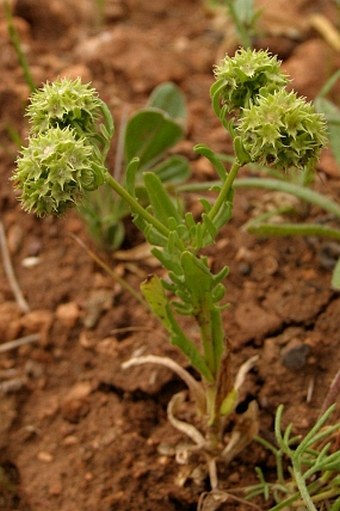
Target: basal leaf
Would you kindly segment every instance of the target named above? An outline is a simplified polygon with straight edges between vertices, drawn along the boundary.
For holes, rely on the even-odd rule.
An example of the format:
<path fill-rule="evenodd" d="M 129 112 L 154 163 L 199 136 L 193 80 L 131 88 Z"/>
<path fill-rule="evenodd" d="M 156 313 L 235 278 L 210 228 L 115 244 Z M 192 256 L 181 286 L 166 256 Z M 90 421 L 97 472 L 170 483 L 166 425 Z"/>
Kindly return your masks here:
<path fill-rule="evenodd" d="M 171 118 L 184 126 L 187 116 L 186 104 L 184 95 L 180 89 L 173 82 L 165 82 L 154 89 L 149 98 L 148 107 L 157 108 L 167 113 Z"/>
<path fill-rule="evenodd" d="M 168 182 L 176 184 L 186 181 L 190 176 L 190 168 L 188 160 L 184 156 L 174 155 L 168 158 L 155 167 L 152 168 L 152 171 L 158 175 L 162 182 Z"/>
<path fill-rule="evenodd" d="M 134 115 L 127 124 L 125 135 L 125 160 L 130 161 L 135 157 L 139 157 L 140 161 L 140 167 L 143 168 L 149 167 L 158 161 L 163 154 L 183 137 L 183 128 L 176 122 L 170 118 L 168 114 L 158 110 L 149 108 L 141 111 Z"/>

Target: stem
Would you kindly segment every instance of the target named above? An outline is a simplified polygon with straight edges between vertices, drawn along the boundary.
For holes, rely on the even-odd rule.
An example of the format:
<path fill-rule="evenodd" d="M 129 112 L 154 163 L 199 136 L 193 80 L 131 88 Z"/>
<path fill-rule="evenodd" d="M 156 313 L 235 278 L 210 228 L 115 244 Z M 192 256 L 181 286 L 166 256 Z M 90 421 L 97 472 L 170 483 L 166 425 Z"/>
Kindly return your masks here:
<path fill-rule="evenodd" d="M 150 224 L 161 234 L 167 238 L 169 238 L 170 232 L 167 227 L 158 220 L 139 204 L 137 200 L 121 185 L 110 175 L 108 173 L 106 176 L 106 183 L 125 201 L 130 205 L 132 212 L 141 216 Z"/>
<path fill-rule="evenodd" d="M 299 466 L 297 466 L 293 461 L 293 468 L 295 479 L 297 486 L 305 504 L 307 507 L 308 511 L 317 511 L 307 489 L 304 478 L 301 473 Z"/>
<path fill-rule="evenodd" d="M 216 364 L 214 349 L 214 343 L 212 337 L 212 321 L 209 301 L 203 298 L 202 303 L 202 308 L 197 316 L 197 320 L 200 328 L 202 343 L 204 351 L 204 357 L 211 372 L 215 378 L 217 369 Z"/>
<path fill-rule="evenodd" d="M 251 48 L 252 46 L 252 42 L 248 32 L 244 26 L 241 20 L 236 11 L 234 4 L 234 0 L 227 0 L 227 6 L 229 13 L 230 17 L 231 17 L 235 26 L 243 47 L 246 48 Z"/>
<path fill-rule="evenodd" d="M 230 190 L 236 177 L 238 172 L 241 167 L 241 165 L 238 160 L 235 160 L 222 186 L 218 196 L 213 206 L 209 212 L 208 216 L 210 220 L 214 221 L 220 210 L 223 206 Z"/>
<path fill-rule="evenodd" d="M 21 66 L 26 83 L 29 87 L 31 92 L 35 92 L 36 88 L 29 66 L 27 59 L 22 49 L 21 42 L 17 31 L 14 25 L 13 21 L 13 17 L 10 5 L 9 6 L 8 0 L 4 0 L 4 10 L 7 23 L 7 27 L 9 35 L 10 40 L 15 50 L 20 66 Z"/>

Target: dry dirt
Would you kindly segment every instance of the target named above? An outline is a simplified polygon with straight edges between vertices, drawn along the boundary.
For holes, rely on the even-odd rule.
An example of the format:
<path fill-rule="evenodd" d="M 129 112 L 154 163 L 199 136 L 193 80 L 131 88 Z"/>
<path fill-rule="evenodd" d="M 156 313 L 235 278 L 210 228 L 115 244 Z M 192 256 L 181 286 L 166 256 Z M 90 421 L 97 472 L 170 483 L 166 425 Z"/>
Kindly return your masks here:
<path fill-rule="evenodd" d="M 29 92 L 8 35 L 3 13 L 0 20 L 0 170 L 1 174 L 0 211 L 15 273 L 31 310 L 23 312 L 16 302 L 4 270 L 0 265 L 0 343 L 39 333 L 40 341 L 0 354 L 0 508 L 4 511 L 176 511 L 194 511 L 200 494 L 209 489 L 207 480 L 196 483 L 168 453 L 182 439 L 167 422 L 166 407 L 171 396 L 184 386 L 171 372 L 150 366 L 123 371 L 121 364 L 135 353 L 168 355 L 185 364 L 152 317 L 132 297 L 106 274 L 71 237 L 75 234 L 98 252 L 75 211 L 60 219 L 39 220 L 22 212 L 9 182 L 17 152 L 12 134 L 24 138 L 27 130 L 23 115 Z M 214 178 L 209 164 L 193 155 L 192 146 L 201 141 L 221 152 L 231 150 L 225 134 L 210 110 L 209 97 L 213 64 L 226 52 L 232 53 L 238 45 L 227 17 L 207 10 L 199 0 L 106 0 L 104 23 L 99 24 L 95 2 L 63 0 L 14 0 L 15 20 L 36 84 L 64 75 L 91 80 L 111 110 L 118 126 L 123 110 L 133 111 L 144 104 L 153 87 L 168 79 L 180 85 L 188 101 L 189 119 L 187 138 L 176 150 L 192 159 L 193 175 L 200 180 Z M 271 440 L 274 414 L 279 403 L 285 404 L 284 422 L 294 421 L 296 431 L 304 433 L 317 417 L 331 381 L 339 367 L 339 330 L 340 295 L 330 289 L 330 277 L 340 246 L 325 240 L 309 238 L 258 240 L 240 229 L 256 204 L 263 202 L 263 191 L 238 192 L 234 219 L 224 230 L 210 255 L 214 268 L 229 264 L 228 295 L 230 306 L 225 315 L 225 325 L 232 347 L 235 371 L 250 355 L 259 354 L 259 361 L 246 380 L 238 412 L 242 411 L 255 398 L 260 408 L 260 435 Z M 312 16 L 318 14 L 336 24 L 335 2 L 330 0 L 260 1 L 263 10 L 256 45 L 279 54 L 297 92 L 312 99 L 339 64 L 339 55 L 313 23 Z M 221 467 L 221 488 L 244 486 L 255 481 L 254 466 L 259 464 L 270 478 L 274 460 L 255 442 L 227 467 Z M 155 268 L 150 258 L 117 260 L 114 254 L 98 253 L 134 287 Z M 337 200 L 340 193 L 340 173 L 329 150 L 324 151 L 318 170 L 317 189 Z M 142 241 L 128 222 L 123 251 L 136 246 Z M 219 509 L 248 510 L 243 504 L 230 500 Z M 333 100 L 339 103 L 340 88 L 333 91 Z M 310 214 L 316 217 L 322 213 L 312 210 Z"/>

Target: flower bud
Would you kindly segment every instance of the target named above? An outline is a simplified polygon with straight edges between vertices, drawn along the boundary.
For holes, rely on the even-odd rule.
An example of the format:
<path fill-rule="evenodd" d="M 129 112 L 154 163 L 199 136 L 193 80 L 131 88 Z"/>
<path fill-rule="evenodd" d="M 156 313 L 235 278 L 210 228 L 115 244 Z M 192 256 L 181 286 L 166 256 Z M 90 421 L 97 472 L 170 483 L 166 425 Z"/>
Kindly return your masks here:
<path fill-rule="evenodd" d="M 219 117 L 223 106 L 224 115 L 233 112 L 238 112 L 243 108 L 249 107 L 257 101 L 260 96 L 276 91 L 285 86 L 288 82 L 288 78 L 280 69 L 281 62 L 267 51 L 263 50 L 255 51 L 255 50 L 240 48 L 233 57 L 226 56 L 220 64 L 215 66 L 214 72 L 216 80 L 211 89 L 211 94 L 215 111 Z"/>
<path fill-rule="evenodd" d="M 244 149 L 249 155 L 250 161 L 280 169 L 287 170 L 291 168 L 302 169 L 316 161 L 322 147 L 327 143 L 326 124 L 322 115 L 316 112 L 312 104 L 299 97 L 293 92 L 283 89 L 272 94 L 260 97 L 255 105 L 243 110 L 236 131 L 240 138 Z"/>
<path fill-rule="evenodd" d="M 34 212 L 39 216 L 45 216 L 50 214 L 61 215 L 65 210 L 78 204 L 83 198 L 86 191 L 98 188 L 104 181 L 106 171 L 92 146 L 85 137 L 81 138 L 76 137 L 73 129 L 67 128 L 54 127 L 31 138 L 27 147 L 23 149 L 17 161 L 17 168 L 12 178 L 15 184 L 15 188 L 21 192 L 20 199 L 25 210 L 30 212 Z"/>

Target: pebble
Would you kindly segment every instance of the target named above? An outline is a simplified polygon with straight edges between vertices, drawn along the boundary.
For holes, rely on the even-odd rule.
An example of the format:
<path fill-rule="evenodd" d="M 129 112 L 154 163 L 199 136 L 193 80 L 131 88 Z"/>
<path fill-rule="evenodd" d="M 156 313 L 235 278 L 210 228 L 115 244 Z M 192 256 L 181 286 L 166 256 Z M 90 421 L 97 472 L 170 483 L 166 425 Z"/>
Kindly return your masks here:
<path fill-rule="evenodd" d="M 22 317 L 21 322 L 23 327 L 30 333 L 42 330 L 46 328 L 50 327 L 53 321 L 53 314 L 50 310 L 41 309 L 40 310 L 36 310 L 29 312 Z"/>
<path fill-rule="evenodd" d="M 63 399 L 60 405 L 62 416 L 67 420 L 71 422 L 76 422 L 82 417 L 86 415 L 89 409 L 89 405 L 86 399 L 92 391 L 92 385 L 88 382 L 78 382 L 72 387 Z"/>
<path fill-rule="evenodd" d="M 61 483 L 52 483 L 49 487 L 49 494 L 53 496 L 58 496 L 60 495 L 62 491 L 62 487 Z"/>
<path fill-rule="evenodd" d="M 22 267 L 29 269 L 39 265 L 41 258 L 37 256 L 31 256 L 24 258 L 21 262 Z"/>
<path fill-rule="evenodd" d="M 308 357 L 310 353 L 310 346 L 298 340 L 294 339 L 288 343 L 288 345 L 283 348 L 280 356 L 282 364 L 287 368 L 293 371 L 302 369 L 306 365 Z"/>
<path fill-rule="evenodd" d="M 42 462 L 46 463 L 50 463 L 52 462 L 54 458 L 52 454 L 46 451 L 39 451 L 37 455 L 37 459 Z"/>
<path fill-rule="evenodd" d="M 78 320 L 80 315 L 80 311 L 78 305 L 74 302 L 70 302 L 59 305 L 56 311 L 56 316 L 59 321 L 66 327 L 71 328 L 75 326 Z"/>
<path fill-rule="evenodd" d="M 78 437 L 77 437 L 74 435 L 69 435 L 65 437 L 62 443 L 66 446 L 71 446 L 77 444 L 79 441 Z"/>
<path fill-rule="evenodd" d="M 21 324 L 20 320 L 21 312 L 17 304 L 14 302 L 7 301 L 9 302 L 0 303 L 0 337 L 2 342 L 10 341 L 18 337 L 20 333 L 21 328 Z"/>
<path fill-rule="evenodd" d="M 35 310 L 26 314 L 22 317 L 21 321 L 21 325 L 23 326 L 27 333 L 40 333 L 40 341 L 39 341 L 42 346 L 47 346 L 49 339 L 49 333 L 51 326 L 53 322 L 54 316 L 52 312 L 48 310 Z"/>

